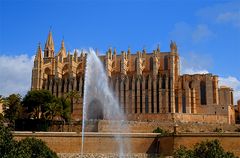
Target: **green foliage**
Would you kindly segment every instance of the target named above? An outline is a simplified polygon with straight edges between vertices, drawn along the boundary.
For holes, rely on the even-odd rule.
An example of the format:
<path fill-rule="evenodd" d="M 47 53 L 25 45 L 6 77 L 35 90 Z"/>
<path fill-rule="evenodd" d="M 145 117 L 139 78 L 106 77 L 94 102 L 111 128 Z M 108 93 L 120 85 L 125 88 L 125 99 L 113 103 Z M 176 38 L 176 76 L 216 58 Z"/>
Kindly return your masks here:
<path fill-rule="evenodd" d="M 10 157 L 12 158 L 16 157 L 21 158 L 57 158 L 57 156 L 55 152 L 51 151 L 51 149 L 42 141 L 35 138 L 27 138 L 18 142 L 18 143 L 14 149 L 10 151 L 6 157 Z"/>
<path fill-rule="evenodd" d="M 59 104 L 62 106 L 61 117 L 64 121 L 69 121 L 71 117 L 70 116 L 71 112 L 70 111 L 70 105 L 71 105 L 69 100 L 65 99 L 62 97 L 58 99 Z"/>
<path fill-rule="evenodd" d="M 216 128 L 212 131 L 214 132 L 223 133 L 224 132 L 222 128 Z"/>
<path fill-rule="evenodd" d="M 46 109 L 46 105 L 54 100 L 54 96 L 47 90 L 32 90 L 34 91 L 29 91 L 23 99 L 23 104 L 26 108 L 27 106 L 27 112 L 30 113 L 30 118 L 36 119 L 40 119 L 42 117 L 41 115 Z"/>
<path fill-rule="evenodd" d="M 13 140 L 13 137 L 9 129 L 3 126 L 3 124 L 0 124 L 0 157 L 5 158 L 57 158 L 57 156 L 55 152 L 51 151 L 52 150 L 48 147 L 46 145 L 43 141 L 33 138 L 27 138 L 17 142 Z"/>
<path fill-rule="evenodd" d="M 4 117 L 12 124 L 14 124 L 15 120 L 21 118 L 22 113 L 21 96 L 18 94 L 12 94 L 10 95 L 6 98 L 4 100 L 3 105 L 5 108 L 4 113 Z"/>
<path fill-rule="evenodd" d="M 29 118 L 34 119 L 39 119 L 48 120 L 52 121 L 55 117 L 58 117 L 64 120 L 64 121 L 68 121 L 70 118 L 70 100 L 68 99 L 61 98 L 57 98 L 50 93 L 49 91 L 45 90 L 32 90 L 34 91 L 29 91 L 27 94 L 23 99 L 23 105 L 29 110 L 27 110 L 30 115 L 29 114 Z"/>
<path fill-rule="evenodd" d="M 158 133 L 163 136 L 167 136 L 172 134 L 170 132 L 165 130 L 158 127 L 154 130 L 153 129 L 153 133 Z"/>
<path fill-rule="evenodd" d="M 192 150 L 188 150 L 186 147 L 181 145 L 179 149 L 178 148 L 174 154 L 174 157 L 177 158 L 193 158 L 194 156 L 194 154 Z"/>
<path fill-rule="evenodd" d="M 0 157 L 2 157 L 8 153 L 15 145 L 16 143 L 13 139 L 13 137 L 11 133 L 9 128 L 5 127 L 4 126 L 1 122 L 0 125 Z"/>
<path fill-rule="evenodd" d="M 180 146 L 174 153 L 174 157 L 177 158 L 236 158 L 233 153 L 227 152 L 226 153 L 220 144 L 219 140 L 215 139 L 216 140 L 208 141 L 204 141 L 195 145 L 193 150 L 189 149 L 189 151 L 186 147 Z"/>
<path fill-rule="evenodd" d="M 54 102 L 47 103 L 46 106 L 45 110 L 44 115 L 47 120 L 51 120 L 52 121 L 54 117 L 59 117 L 62 119 L 60 120 L 68 121 L 70 118 L 70 101 L 68 99 L 60 98 L 56 98 L 52 101 Z"/>
<path fill-rule="evenodd" d="M 79 92 L 75 90 L 68 92 L 66 99 L 70 100 L 71 108 L 70 109 L 72 113 L 73 111 L 73 104 L 74 100 L 78 100 L 80 97 Z"/>

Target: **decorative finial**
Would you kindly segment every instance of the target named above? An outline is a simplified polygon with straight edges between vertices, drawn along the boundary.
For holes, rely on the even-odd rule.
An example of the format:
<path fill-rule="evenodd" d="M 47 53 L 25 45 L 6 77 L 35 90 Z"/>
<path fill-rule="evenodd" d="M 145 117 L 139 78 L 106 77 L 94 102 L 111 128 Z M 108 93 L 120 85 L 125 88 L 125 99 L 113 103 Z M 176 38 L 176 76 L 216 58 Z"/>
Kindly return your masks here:
<path fill-rule="evenodd" d="M 131 50 L 129 45 L 128 48 L 127 54 L 131 54 Z"/>
<path fill-rule="evenodd" d="M 112 53 L 112 47 L 109 47 L 108 50 L 109 53 Z"/>
<path fill-rule="evenodd" d="M 61 48 L 65 48 L 64 39 L 62 39 L 61 46 Z"/>
<path fill-rule="evenodd" d="M 158 43 L 157 48 L 157 52 L 160 52 L 160 45 Z"/>
<path fill-rule="evenodd" d="M 78 52 L 77 54 L 77 49 L 74 49 L 74 56 L 77 56 Z"/>
<path fill-rule="evenodd" d="M 146 54 L 146 49 L 144 45 L 143 48 L 142 52 L 145 54 Z"/>
<path fill-rule="evenodd" d="M 36 53 L 35 60 L 41 59 L 42 57 L 42 51 L 40 41 L 38 44 L 37 52 Z"/>
<path fill-rule="evenodd" d="M 170 46 L 171 52 L 173 52 L 177 53 L 177 47 L 176 42 L 175 42 L 171 40 Z"/>

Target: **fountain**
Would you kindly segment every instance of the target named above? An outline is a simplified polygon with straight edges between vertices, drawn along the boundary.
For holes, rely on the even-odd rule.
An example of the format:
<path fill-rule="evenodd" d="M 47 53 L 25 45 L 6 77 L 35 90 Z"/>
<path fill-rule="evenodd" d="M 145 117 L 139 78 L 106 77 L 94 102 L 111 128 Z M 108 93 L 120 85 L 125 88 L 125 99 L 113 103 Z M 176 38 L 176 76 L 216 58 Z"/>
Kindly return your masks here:
<path fill-rule="evenodd" d="M 103 64 L 94 51 L 94 50 L 90 49 L 87 53 L 85 75 L 83 107 L 82 132 L 82 137 L 81 154 L 83 157 L 84 149 L 84 139 L 86 123 L 86 120 L 96 119 L 113 120 L 119 120 L 124 121 L 124 114 L 120 106 L 121 106 L 115 98 L 114 94 L 109 86 L 108 78 L 104 69 Z M 121 157 L 125 154 L 130 152 L 129 143 L 124 145 L 122 136 L 118 133 L 114 134 L 115 139 L 118 143 L 118 148 L 119 150 L 117 154 Z M 124 132 L 128 131 L 126 126 L 121 126 L 119 125 L 118 129 L 122 129 Z M 115 125 L 114 128 L 117 126 L 113 123 Z M 123 139 L 126 141 L 126 138 Z"/>

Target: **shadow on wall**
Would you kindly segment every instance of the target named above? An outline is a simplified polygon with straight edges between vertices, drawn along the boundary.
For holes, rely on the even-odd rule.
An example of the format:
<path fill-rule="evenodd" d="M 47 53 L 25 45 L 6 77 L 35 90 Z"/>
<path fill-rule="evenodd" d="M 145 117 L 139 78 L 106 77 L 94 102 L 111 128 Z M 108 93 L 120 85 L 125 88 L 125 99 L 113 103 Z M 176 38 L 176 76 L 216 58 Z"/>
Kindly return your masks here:
<path fill-rule="evenodd" d="M 159 154 L 159 139 L 157 138 L 156 137 L 149 147 L 146 153 L 149 154 Z"/>

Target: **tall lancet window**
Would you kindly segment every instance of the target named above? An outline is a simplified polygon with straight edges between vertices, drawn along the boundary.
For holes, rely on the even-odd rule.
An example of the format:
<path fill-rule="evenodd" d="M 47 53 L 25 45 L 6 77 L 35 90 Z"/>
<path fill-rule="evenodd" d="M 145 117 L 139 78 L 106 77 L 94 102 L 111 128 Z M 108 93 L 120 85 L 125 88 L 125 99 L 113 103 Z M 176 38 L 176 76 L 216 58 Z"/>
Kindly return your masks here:
<path fill-rule="evenodd" d="M 201 105 L 206 105 L 206 82 L 205 81 L 201 81 L 200 83 L 200 87 L 201 101 Z"/>

